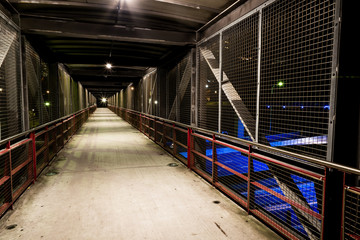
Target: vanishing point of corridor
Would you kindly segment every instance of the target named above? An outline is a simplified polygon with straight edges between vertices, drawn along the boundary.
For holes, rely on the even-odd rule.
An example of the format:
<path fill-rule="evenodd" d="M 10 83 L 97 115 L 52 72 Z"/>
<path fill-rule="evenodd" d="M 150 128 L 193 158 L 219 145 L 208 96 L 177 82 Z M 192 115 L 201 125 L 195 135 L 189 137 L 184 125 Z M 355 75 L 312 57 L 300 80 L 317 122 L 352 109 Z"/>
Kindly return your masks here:
<path fill-rule="evenodd" d="M 15 209 L 2 218 L 0 224 L 0 240 L 25 239 L 47 239 L 51 240 L 80 239 L 194 239 L 279 239 L 279 237 L 223 195 L 168 154 L 162 149 L 109 110 L 100 107 L 90 118 L 59 154 L 38 180 L 15 204 Z M 6 230 L 5 226 L 16 224 L 14 229 Z M 167 166 L 171 163 L 177 163 L 176 167 Z"/>

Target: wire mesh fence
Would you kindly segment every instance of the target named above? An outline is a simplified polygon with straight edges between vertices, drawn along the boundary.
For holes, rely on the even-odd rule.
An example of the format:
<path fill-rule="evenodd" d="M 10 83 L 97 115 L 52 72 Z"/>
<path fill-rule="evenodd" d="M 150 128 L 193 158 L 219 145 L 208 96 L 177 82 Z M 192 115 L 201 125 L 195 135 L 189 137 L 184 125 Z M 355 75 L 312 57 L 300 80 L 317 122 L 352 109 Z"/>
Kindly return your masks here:
<path fill-rule="evenodd" d="M 22 105 L 23 98 L 22 97 L 22 92 L 20 52 L 20 35 L 19 30 L 16 26 L 12 24 L 0 14 L 0 92 L 0 139 L 5 139 L 24 130 L 22 114 L 23 110 Z"/>
<path fill-rule="evenodd" d="M 326 157 L 329 116 L 330 104 L 330 97 L 333 53 L 335 48 L 334 43 L 335 1 L 315 1 L 303 0 L 301 1 L 276 1 L 263 9 L 262 22 L 261 80 L 260 103 L 260 115 L 259 132 L 264 135 L 260 142 L 279 148 L 324 159 Z"/>
<path fill-rule="evenodd" d="M 359 239 L 360 237 L 360 192 L 359 188 L 354 188 L 346 187 L 344 190 L 344 205 L 343 210 L 344 208 L 343 217 L 343 239 L 350 240 L 355 239 Z"/>

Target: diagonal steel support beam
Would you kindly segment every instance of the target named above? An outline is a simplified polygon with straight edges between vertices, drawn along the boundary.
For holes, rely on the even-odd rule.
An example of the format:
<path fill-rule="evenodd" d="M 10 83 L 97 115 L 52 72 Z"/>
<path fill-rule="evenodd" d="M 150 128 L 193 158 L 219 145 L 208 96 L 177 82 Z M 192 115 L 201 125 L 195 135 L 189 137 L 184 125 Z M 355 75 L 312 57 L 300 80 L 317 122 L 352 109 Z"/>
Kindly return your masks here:
<path fill-rule="evenodd" d="M 245 128 L 252 141 L 255 141 L 256 121 L 245 105 L 238 93 L 232 84 L 229 80 L 224 71 L 223 73 L 223 81 L 221 85 L 224 92 L 235 112 Z M 214 55 L 210 50 L 200 48 L 201 53 L 218 82 L 220 82 L 220 71 L 219 64 Z"/>
<path fill-rule="evenodd" d="M 9 50 L 15 39 L 17 33 L 9 31 L 5 29 L 3 29 L 4 33 L 1 30 L 0 33 L 0 66 L 2 66 L 4 60 L 7 55 Z"/>
<path fill-rule="evenodd" d="M 187 88 L 190 82 L 191 78 L 191 58 L 189 58 L 183 74 L 182 78 L 180 82 L 179 87 L 177 90 L 177 95 L 172 105 L 172 107 L 168 116 L 168 119 L 173 120 L 175 120 L 176 114 L 176 108 L 177 104 L 181 104 L 180 103 L 184 97 Z"/>

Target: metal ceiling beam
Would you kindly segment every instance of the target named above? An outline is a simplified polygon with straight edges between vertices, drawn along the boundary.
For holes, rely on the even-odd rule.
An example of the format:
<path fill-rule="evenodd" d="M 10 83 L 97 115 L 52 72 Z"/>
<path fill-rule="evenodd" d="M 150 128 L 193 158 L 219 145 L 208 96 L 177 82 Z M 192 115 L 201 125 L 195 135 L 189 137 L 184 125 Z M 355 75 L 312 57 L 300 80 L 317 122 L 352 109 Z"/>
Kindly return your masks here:
<path fill-rule="evenodd" d="M 130 77 L 141 77 L 144 75 L 143 72 L 135 71 L 137 70 L 123 71 L 113 71 L 99 70 L 98 69 L 92 70 L 91 70 L 87 68 L 79 70 L 81 69 L 74 70 L 76 69 L 70 69 L 70 71 L 71 75 L 90 76 L 103 76 L 105 75 L 113 77 L 125 77 L 123 78 Z"/>
<path fill-rule="evenodd" d="M 195 33 L 186 33 L 173 31 L 169 31 L 145 29 L 127 29 L 122 26 L 120 27 L 98 24 L 85 23 L 61 21 L 49 20 L 33 18 L 23 18 L 21 28 L 25 33 L 55 36 L 94 39 L 103 39 L 117 41 L 121 41 L 158 44 L 169 45 L 183 46 L 191 44 L 195 44 Z"/>
<path fill-rule="evenodd" d="M 218 9 L 205 6 L 197 4 L 195 4 L 178 0 L 155 0 L 153 1 L 160 2 L 176 5 L 184 7 L 187 7 L 195 9 L 200 9 L 215 13 L 219 13 L 222 12 Z"/>
<path fill-rule="evenodd" d="M 111 4 L 105 4 L 87 3 L 83 2 L 65 1 L 38 0 L 10 0 L 8 1 L 14 4 L 22 4 L 41 5 L 58 6 L 86 8 L 112 10 L 112 11 L 117 10 L 119 4 L 115 1 Z M 173 13 L 163 12 L 156 11 L 143 9 L 132 6 L 131 5 L 131 9 L 124 6 L 120 11 L 124 11 L 135 14 L 134 13 L 142 15 L 147 15 L 160 17 L 164 17 L 183 21 L 187 21 L 201 24 L 205 24 L 207 21 L 205 20 L 178 15 Z"/>

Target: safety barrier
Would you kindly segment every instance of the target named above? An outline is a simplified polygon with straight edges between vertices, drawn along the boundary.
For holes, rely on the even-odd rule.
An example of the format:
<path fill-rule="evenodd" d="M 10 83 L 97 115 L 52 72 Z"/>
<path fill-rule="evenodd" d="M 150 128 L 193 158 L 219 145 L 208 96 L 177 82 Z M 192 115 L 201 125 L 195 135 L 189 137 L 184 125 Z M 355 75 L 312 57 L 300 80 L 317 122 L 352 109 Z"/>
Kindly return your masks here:
<path fill-rule="evenodd" d="M 344 197 L 343 206 L 337 206 L 343 209 L 343 234 L 335 239 L 360 239 L 360 190 L 354 186 L 345 186 L 345 176 L 349 177 L 360 176 L 359 170 L 277 149 L 271 147 L 194 127 L 154 116 L 118 107 L 108 106 L 111 110 L 180 160 L 191 169 L 200 175 L 241 205 L 250 213 L 258 217 L 275 229 L 287 239 L 324 239 L 325 202 L 327 174 L 335 169 L 343 174 Z"/>
<path fill-rule="evenodd" d="M 93 106 L 73 114 L 46 124 L 4 140 L 0 141 L 0 213 L 0 217 L 10 208 L 12 208 L 13 204 L 18 198 L 27 188 L 30 184 L 34 183 L 40 174 L 53 158 L 70 139 L 71 137 L 82 125 L 95 110 L 97 106 Z"/>

